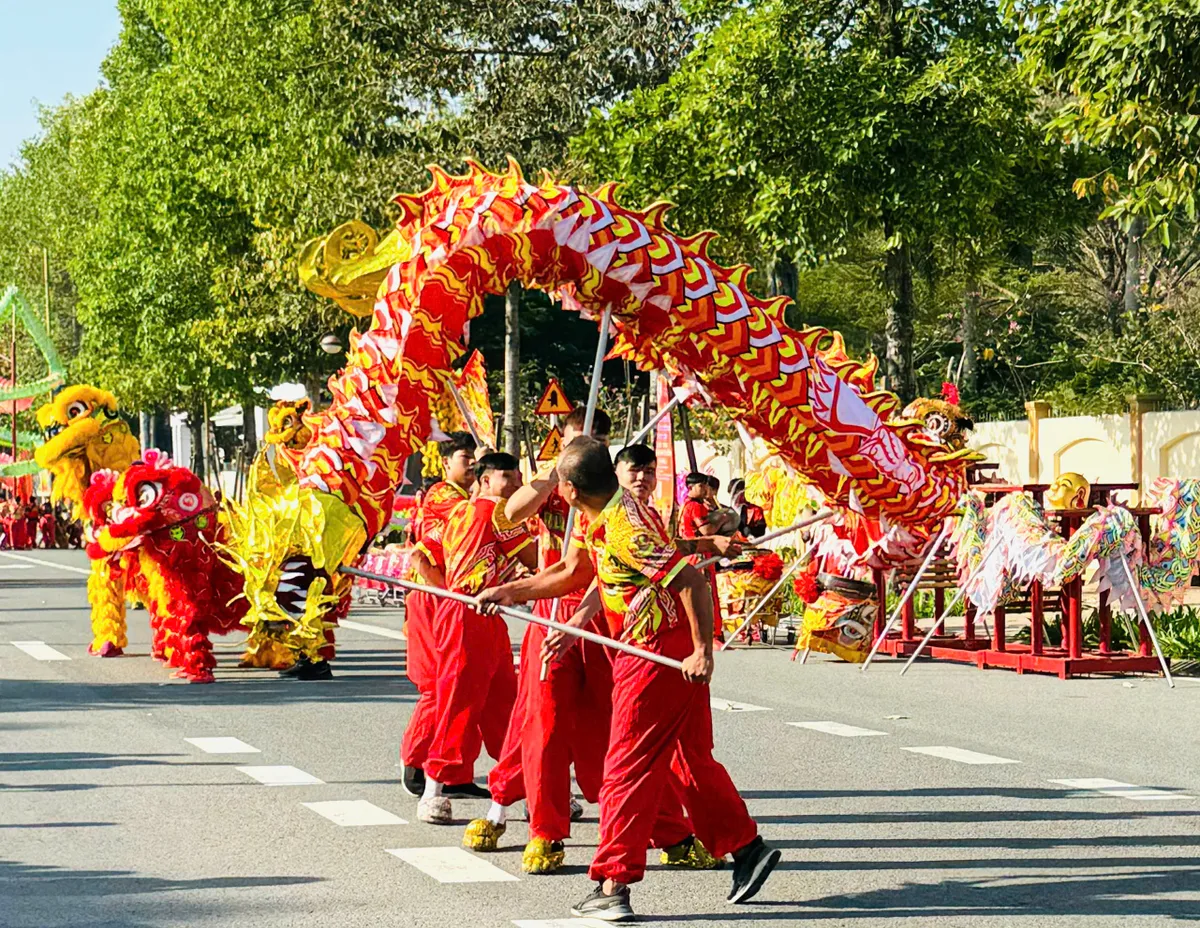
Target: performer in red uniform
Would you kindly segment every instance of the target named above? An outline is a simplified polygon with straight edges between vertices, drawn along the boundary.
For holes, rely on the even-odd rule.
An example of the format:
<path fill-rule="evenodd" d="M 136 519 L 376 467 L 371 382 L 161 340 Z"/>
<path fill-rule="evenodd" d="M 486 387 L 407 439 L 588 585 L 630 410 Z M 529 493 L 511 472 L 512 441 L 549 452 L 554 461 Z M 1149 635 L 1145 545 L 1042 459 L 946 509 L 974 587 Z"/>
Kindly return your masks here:
<path fill-rule="evenodd" d="M 615 921 L 633 917 L 627 886 L 641 879 L 664 788 L 673 779 L 684 797 L 699 839 L 719 857 L 731 852 L 735 860 L 731 901 L 744 902 L 758 892 L 780 855 L 762 841 L 725 769 L 712 758 L 711 715 L 707 683 L 713 670 L 711 599 L 703 575 L 686 563 L 648 507 L 619 485 L 605 446 L 581 437 L 566 448 L 558 463 L 561 494 L 590 518 L 585 543 L 594 561 L 599 591 L 611 634 L 684 662 L 683 675 L 635 656 L 616 653 L 613 657 L 613 715 L 602 790 L 600 846 L 589 873 L 599 882 L 595 892 L 572 909 L 574 915 Z M 580 584 L 564 570 L 546 572 L 528 584 L 537 597 L 560 595 Z M 560 649 L 547 640 L 546 652 L 554 657 Z M 495 591 L 488 599 L 504 600 L 503 591 Z"/>
<path fill-rule="evenodd" d="M 453 600 L 441 600 L 433 616 L 437 645 L 434 733 L 425 766 L 426 785 L 418 807 L 418 819 L 429 823 L 450 824 L 451 801 L 443 792 L 443 783 L 466 783 L 473 779 L 474 763 L 483 744 L 491 756 L 498 759 L 517 690 L 508 631 L 504 621 Z M 536 565 L 536 547 L 524 525 L 510 521 L 505 514 L 505 502 L 523 482 L 516 458 L 501 452 L 481 457 L 476 466 L 480 481 L 479 496 L 453 507 L 442 536 L 447 590 L 474 596 L 511 578 L 521 564 L 531 571 Z"/>
<path fill-rule="evenodd" d="M 571 761 L 580 789 L 588 801 L 598 801 L 611 705 L 611 668 L 602 647 L 585 641 L 561 661 L 549 666 L 543 681 L 541 651 L 547 630 L 531 623 L 523 635 L 517 696 L 500 758 L 488 777 L 493 803 L 486 817 L 469 823 L 462 844 L 476 850 L 494 850 L 506 829 L 507 807 L 526 798 L 530 836 L 521 863 L 526 873 L 549 873 L 562 866 L 565 856 L 563 841 L 570 833 L 570 822 L 582 815 L 583 809 L 570 795 Z M 513 522 L 538 520 L 538 565 L 543 571 L 560 561 L 569 507 L 558 492 L 558 478 L 553 466 L 544 469 L 507 501 L 506 514 Z M 583 433 L 585 410 L 579 408 L 566 417 L 563 427 L 563 447 Z M 564 622 L 573 615 L 585 592 L 581 589 L 561 598 L 556 618 Z M 606 444 L 612 421 L 603 410 L 595 410 L 591 429 L 596 439 Z M 555 610 L 550 600 L 541 600 L 533 606 L 536 614 L 549 618 Z"/>
<path fill-rule="evenodd" d="M 717 530 L 709 523 L 709 518 L 716 509 L 712 482 L 707 475 L 693 471 L 686 478 L 688 497 L 679 513 L 678 534 L 681 539 L 693 539 L 715 535 Z M 714 637 L 718 640 L 723 640 L 723 629 L 718 596 L 715 565 L 710 565 L 704 569 L 710 584 L 713 599 Z M 695 566 L 703 559 L 697 555 L 689 556 L 689 562 Z"/>
<path fill-rule="evenodd" d="M 410 592 L 405 599 L 406 674 L 418 691 L 418 699 L 401 742 L 402 780 L 404 788 L 411 796 L 422 796 L 425 786 L 424 767 L 432 739 L 435 717 L 434 690 L 437 646 L 433 636 L 433 616 L 438 603 L 430 593 Z M 475 481 L 474 438 L 465 432 L 454 432 L 438 445 L 445 477 L 423 493 L 420 508 L 413 518 L 414 551 L 411 560 L 412 580 L 445 589 L 445 563 L 442 538 L 451 510 L 466 499 Z M 486 792 L 472 783 L 463 783 L 459 791 L 444 789 L 443 793 L 486 797 Z"/>

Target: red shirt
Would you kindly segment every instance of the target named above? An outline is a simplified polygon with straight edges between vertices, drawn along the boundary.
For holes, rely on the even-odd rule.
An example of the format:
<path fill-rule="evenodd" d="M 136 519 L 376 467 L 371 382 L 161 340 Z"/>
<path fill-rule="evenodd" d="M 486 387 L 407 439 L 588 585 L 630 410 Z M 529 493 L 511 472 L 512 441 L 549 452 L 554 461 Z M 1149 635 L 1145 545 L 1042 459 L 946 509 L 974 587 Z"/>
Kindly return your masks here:
<path fill-rule="evenodd" d="M 453 509 L 446 524 L 442 539 L 446 568 L 447 590 L 473 595 L 504 582 L 517 570 L 516 555 L 534 541 L 523 524 L 510 522 L 505 514 L 505 500 L 483 497 L 461 503 Z"/>
<path fill-rule="evenodd" d="M 678 534 L 680 538 L 691 539 L 702 537 L 700 529 L 712 511 L 706 501 L 694 499 L 688 499 L 681 509 L 678 527 Z M 698 564 L 703 558 L 699 555 L 690 555 L 688 559 L 689 563 Z"/>
<path fill-rule="evenodd" d="M 424 496 L 417 518 L 417 525 L 414 531 L 416 548 L 426 555 L 430 562 L 444 572 L 447 567 L 443 547 L 443 536 L 451 511 L 460 503 L 468 499 L 468 493 L 455 484 L 445 481 L 440 481 L 431 487 Z"/>
<path fill-rule="evenodd" d="M 538 539 L 539 568 L 544 569 L 561 560 L 567 518 L 570 508 L 555 486 L 538 511 L 539 526 Z M 578 524 L 580 514 L 576 513 L 576 524 Z"/>

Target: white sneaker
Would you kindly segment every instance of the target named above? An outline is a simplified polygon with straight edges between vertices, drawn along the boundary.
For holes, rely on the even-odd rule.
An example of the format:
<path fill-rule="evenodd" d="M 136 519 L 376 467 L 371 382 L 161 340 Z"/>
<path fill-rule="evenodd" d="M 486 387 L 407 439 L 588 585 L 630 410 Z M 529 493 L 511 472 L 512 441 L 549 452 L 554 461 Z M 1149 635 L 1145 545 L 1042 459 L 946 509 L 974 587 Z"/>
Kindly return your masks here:
<path fill-rule="evenodd" d="M 573 822 L 582 820 L 585 811 L 583 806 L 573 796 L 570 801 L 570 805 L 569 820 Z"/>
<path fill-rule="evenodd" d="M 441 795 L 436 797 L 423 797 L 418 801 L 417 810 L 417 818 L 422 822 L 433 824 L 445 825 L 452 824 L 451 800 Z"/>

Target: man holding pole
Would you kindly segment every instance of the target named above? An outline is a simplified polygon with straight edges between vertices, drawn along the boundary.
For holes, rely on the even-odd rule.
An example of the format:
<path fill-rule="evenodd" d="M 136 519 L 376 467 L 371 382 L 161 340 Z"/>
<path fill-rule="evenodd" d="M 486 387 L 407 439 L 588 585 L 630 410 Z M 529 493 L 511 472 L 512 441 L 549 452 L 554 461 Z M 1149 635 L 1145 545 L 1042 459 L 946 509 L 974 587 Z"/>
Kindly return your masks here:
<path fill-rule="evenodd" d="M 543 670 L 541 652 L 547 629 L 529 624 L 522 639 L 518 692 L 499 761 L 488 775 L 493 803 L 486 817 L 469 823 L 462 844 L 477 851 L 495 850 L 506 829 L 507 807 L 525 798 L 528 810 L 530 838 L 521 863 L 526 873 L 550 873 L 562 866 L 565 858 L 563 840 L 570 835 L 570 821 L 583 813 L 570 795 L 571 762 L 584 797 L 595 803 L 599 793 L 610 710 L 611 668 L 602 646 L 585 641 L 566 658 Z M 507 501 L 506 516 L 513 522 L 539 520 L 538 565 L 542 571 L 561 561 L 569 506 L 559 493 L 557 473 L 552 466 L 515 492 Z M 585 410 L 579 407 L 566 417 L 563 429 L 563 447 L 583 433 Z M 612 423 L 606 411 L 596 409 L 591 427 L 596 440 L 606 444 Z M 583 596 L 582 588 L 561 598 L 557 616 L 562 622 L 573 615 Z M 535 602 L 534 613 L 551 618 L 551 600 Z"/>
<path fill-rule="evenodd" d="M 421 797 L 425 787 L 424 767 L 433 736 L 435 715 L 434 694 L 437 648 L 433 633 L 433 616 L 438 603 L 427 593 L 413 591 L 405 597 L 406 674 L 418 691 L 418 698 L 401 743 L 402 785 L 410 795 Z M 445 560 L 442 539 L 451 510 L 468 498 L 475 481 L 475 440 L 467 432 L 454 432 L 437 444 L 445 478 L 424 492 L 419 510 L 414 520 L 414 548 L 410 563 L 412 579 L 432 587 L 445 588 Z M 446 794 L 486 796 L 486 792 L 472 783 L 464 783 L 458 791 L 445 790 Z"/>
<path fill-rule="evenodd" d="M 450 798 L 443 793 L 443 785 L 472 782 L 476 758 L 483 743 L 493 757 L 498 757 L 517 690 L 508 631 L 503 619 L 479 613 L 459 600 L 443 599 L 435 608 L 433 628 L 437 646 L 434 734 L 428 752 L 425 789 L 417 808 L 419 820 L 442 825 L 451 822 Z M 504 503 L 521 484 L 519 464 L 510 454 L 496 453 L 482 457 L 477 465 L 481 490 L 477 498 L 457 504 L 449 515 L 443 535 L 446 590 L 472 597 L 507 580 L 522 565 L 531 570 L 537 565 L 533 542 L 523 525 L 511 523 L 504 514 Z"/>
<path fill-rule="evenodd" d="M 712 757 L 712 727 L 708 685 L 712 672 L 712 599 L 704 576 L 687 564 L 645 505 L 619 486 L 607 447 L 583 436 L 566 447 L 558 462 L 559 490 L 565 500 L 589 518 L 583 542 L 592 556 L 605 616 L 614 635 L 645 650 L 682 661 L 682 674 L 621 651 L 613 657 L 613 716 L 600 799 L 601 841 L 589 873 L 599 883 L 592 894 L 572 908 L 572 915 L 616 921 L 634 917 L 629 902 L 629 885 L 641 880 L 663 790 L 673 781 L 685 798 L 697 836 L 717 857 L 732 853 L 735 861 L 730 901 L 746 902 L 758 892 L 779 859 L 779 852 L 763 842 L 726 770 Z M 580 585 L 564 571 L 535 579 L 531 592 L 539 598 L 563 595 Z M 565 648 L 557 633 L 546 640 L 545 653 L 554 658 Z M 503 590 L 481 596 L 482 601 L 502 603 L 510 599 Z"/>

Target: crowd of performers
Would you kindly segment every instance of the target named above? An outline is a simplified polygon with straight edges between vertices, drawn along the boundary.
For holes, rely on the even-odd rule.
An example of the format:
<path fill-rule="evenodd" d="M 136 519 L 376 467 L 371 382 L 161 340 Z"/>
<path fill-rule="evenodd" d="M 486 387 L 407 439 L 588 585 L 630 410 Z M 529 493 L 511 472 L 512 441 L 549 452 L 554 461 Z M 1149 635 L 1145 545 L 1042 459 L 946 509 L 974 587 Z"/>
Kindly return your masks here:
<path fill-rule="evenodd" d="M 0 550 L 9 550 L 67 548 L 78 548 L 82 546 L 83 530 L 78 520 L 73 519 L 67 507 L 56 507 L 50 502 L 30 498 L 27 502 L 5 490 L 0 490 Z"/>
<path fill-rule="evenodd" d="M 524 799 L 530 828 L 521 866 L 528 873 L 550 873 L 563 866 L 571 822 L 583 813 L 571 793 L 571 767 L 584 798 L 600 806 L 600 842 L 589 872 L 597 888 L 571 910 L 574 915 L 615 921 L 630 918 L 629 887 L 643 878 L 648 847 L 658 848 L 667 867 L 716 869 L 728 854 L 734 860 L 730 902 L 746 902 L 758 892 L 780 856 L 764 842 L 724 767 L 714 759 L 710 699 L 714 635 L 720 631 L 713 580 L 687 559 L 737 553 L 736 526 L 714 503 L 715 489 L 703 475 L 692 475 L 684 523 L 675 539 L 649 501 L 655 485 L 655 453 L 644 444 L 624 448 L 613 458 L 607 445 L 610 417 L 597 410 L 590 437 L 584 435 L 582 409 L 565 421 L 563 450 L 557 461 L 524 484 L 517 459 L 477 447 L 470 434 L 454 433 L 439 445 L 445 477 L 426 491 L 412 523 L 414 581 L 476 598 L 476 607 L 421 591 L 406 597 L 407 671 L 420 696 L 401 743 L 404 787 L 418 799 L 417 816 L 426 823 L 450 825 L 453 798 L 489 799 L 488 813 L 468 824 L 462 843 L 477 851 L 495 850 L 505 834 L 509 808 Z M 497 608 L 530 602 L 536 614 L 600 633 L 682 662 L 683 672 L 529 623 L 521 645 L 519 671 L 514 671 L 508 629 Z M 485 789 L 473 783 L 475 763 L 483 747 L 496 760 Z"/>

